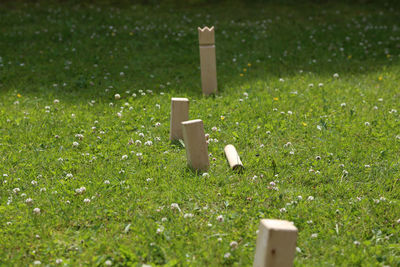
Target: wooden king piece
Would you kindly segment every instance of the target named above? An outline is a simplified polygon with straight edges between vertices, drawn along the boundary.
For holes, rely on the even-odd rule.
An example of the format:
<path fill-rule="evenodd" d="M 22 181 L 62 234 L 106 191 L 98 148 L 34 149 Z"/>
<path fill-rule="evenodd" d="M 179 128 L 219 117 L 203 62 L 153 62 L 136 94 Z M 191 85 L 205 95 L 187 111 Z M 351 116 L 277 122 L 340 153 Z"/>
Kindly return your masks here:
<path fill-rule="evenodd" d="M 171 98 L 171 105 L 170 126 L 170 141 L 174 140 L 183 139 L 182 126 L 181 122 L 189 120 L 189 100 L 186 98 Z"/>
<path fill-rule="evenodd" d="M 182 122 L 182 129 L 183 135 L 186 151 L 188 163 L 193 169 L 197 170 L 204 171 L 208 170 L 209 166 L 208 149 L 206 141 L 205 136 L 203 121 L 199 119 L 193 120 Z"/>
<path fill-rule="evenodd" d="M 257 239 L 256 250 L 253 267 L 292 267 L 295 254 L 298 230 L 291 222 L 283 220 L 277 220 L 263 219 L 260 223 L 258 236 Z"/>
<path fill-rule="evenodd" d="M 198 27 L 199 40 L 200 52 L 200 60 L 201 74 L 202 90 L 204 95 L 209 95 L 213 93 L 217 93 L 217 83 L 216 64 L 215 41 L 214 26 L 210 27 L 212 28 L 205 27 L 202 29 Z"/>

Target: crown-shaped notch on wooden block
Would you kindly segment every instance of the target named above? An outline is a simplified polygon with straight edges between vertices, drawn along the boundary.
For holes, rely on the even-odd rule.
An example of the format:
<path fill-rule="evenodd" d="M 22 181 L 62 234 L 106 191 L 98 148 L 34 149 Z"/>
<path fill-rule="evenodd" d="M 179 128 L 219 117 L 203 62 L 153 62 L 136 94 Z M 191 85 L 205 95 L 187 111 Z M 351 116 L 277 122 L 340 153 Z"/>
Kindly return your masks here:
<path fill-rule="evenodd" d="M 210 27 L 212 28 L 204 27 L 202 30 L 199 26 L 198 28 L 199 38 L 199 44 L 202 45 L 211 45 L 215 44 L 215 37 L 214 30 L 214 26 Z"/>

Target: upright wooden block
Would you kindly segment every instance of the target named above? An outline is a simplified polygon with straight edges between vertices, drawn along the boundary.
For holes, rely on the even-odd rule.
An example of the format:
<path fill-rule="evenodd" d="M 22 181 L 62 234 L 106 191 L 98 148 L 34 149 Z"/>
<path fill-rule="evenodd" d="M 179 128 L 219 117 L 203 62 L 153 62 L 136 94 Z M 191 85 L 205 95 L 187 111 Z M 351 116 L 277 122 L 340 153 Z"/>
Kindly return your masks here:
<path fill-rule="evenodd" d="M 235 147 L 233 145 L 229 144 L 225 146 L 224 151 L 229 164 L 232 169 L 235 170 L 242 171 L 244 167 L 237 152 Z"/>
<path fill-rule="evenodd" d="M 186 151 L 188 163 L 193 169 L 197 170 L 204 171 L 208 170 L 209 166 L 208 149 L 206 141 L 205 136 L 203 121 L 199 119 L 193 120 L 182 122 L 182 129 L 183 135 Z"/>
<path fill-rule="evenodd" d="M 255 257 L 253 267 L 288 267 L 293 266 L 293 262 L 295 254 L 298 230 L 293 224 L 288 221 L 282 220 L 277 220 L 263 219 L 260 223 L 257 240 Z"/>
<path fill-rule="evenodd" d="M 213 93 L 217 93 L 217 84 L 216 63 L 215 44 L 215 40 L 214 27 L 209 28 L 205 26 L 202 30 L 199 26 L 198 31 L 199 36 L 200 56 L 201 78 L 203 94 L 208 95 Z"/>
<path fill-rule="evenodd" d="M 170 125 L 170 140 L 172 140 L 183 139 L 182 126 L 181 122 L 189 120 L 189 100 L 186 98 L 171 98 L 171 104 Z"/>

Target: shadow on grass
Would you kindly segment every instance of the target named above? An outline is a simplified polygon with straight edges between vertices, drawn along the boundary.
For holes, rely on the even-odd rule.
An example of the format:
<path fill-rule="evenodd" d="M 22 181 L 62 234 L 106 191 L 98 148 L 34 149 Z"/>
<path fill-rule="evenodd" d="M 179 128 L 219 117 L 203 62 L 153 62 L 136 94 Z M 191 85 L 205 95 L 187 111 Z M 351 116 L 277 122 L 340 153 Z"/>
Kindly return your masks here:
<path fill-rule="evenodd" d="M 368 1 L 361 5 L 343 2 L 326 2 L 311 1 L 300 4 L 289 1 L 283 2 L 264 2 L 246 3 L 241 1 L 212 4 L 202 1 L 194 1 L 190 8 L 179 6 L 179 2 L 159 5 L 143 4 L 135 5 L 103 1 L 97 5 L 73 2 L 60 2 L 56 5 L 48 2 L 3 4 L 0 9 L 3 15 L 0 21 L 0 45 L 1 55 L 0 88 L 2 93 L 17 92 L 28 95 L 52 98 L 64 97 L 63 101 L 76 103 L 87 102 L 88 98 L 112 101 L 114 93 L 131 92 L 148 89 L 157 92 L 173 91 L 177 95 L 200 97 L 201 92 L 197 32 L 197 26 L 216 25 L 217 65 L 219 91 L 223 93 L 231 89 L 253 81 L 269 81 L 310 72 L 321 77 L 329 77 L 338 72 L 342 75 L 355 75 L 379 72 L 385 68 L 399 65 L 400 45 L 397 37 L 399 12 L 394 1 L 383 4 Z"/>

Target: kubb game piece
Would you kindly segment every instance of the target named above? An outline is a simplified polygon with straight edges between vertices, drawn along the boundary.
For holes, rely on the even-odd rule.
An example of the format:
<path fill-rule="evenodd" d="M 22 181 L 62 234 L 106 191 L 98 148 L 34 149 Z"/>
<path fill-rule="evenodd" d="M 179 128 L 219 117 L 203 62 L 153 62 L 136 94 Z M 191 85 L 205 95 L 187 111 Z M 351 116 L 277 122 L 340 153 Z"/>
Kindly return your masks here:
<path fill-rule="evenodd" d="M 291 222 L 283 220 L 262 219 L 260 223 L 257 240 L 255 257 L 253 267 L 288 267 L 293 266 L 293 262 L 295 254 L 298 230 Z"/>
<path fill-rule="evenodd" d="M 201 79 L 202 85 L 202 91 L 204 95 L 208 95 L 213 93 L 217 93 L 217 83 L 216 64 L 215 41 L 214 26 L 210 28 L 206 27 L 202 28 L 198 27 L 199 38 L 200 54 Z"/>
<path fill-rule="evenodd" d="M 170 140 L 174 140 L 183 139 L 182 128 L 182 122 L 185 121 L 189 120 L 189 100 L 186 98 L 171 98 L 171 105 L 170 126 Z"/>
<path fill-rule="evenodd" d="M 234 146 L 230 144 L 229 143 L 226 147 L 225 145 L 224 151 L 229 164 L 232 170 L 242 171 L 244 168 L 239 156 Z"/>
<path fill-rule="evenodd" d="M 187 158 L 189 166 L 196 170 L 204 171 L 208 170 L 209 166 L 208 149 L 206 141 L 205 136 L 203 121 L 199 119 L 195 120 L 186 121 L 182 122 L 182 127 L 183 137 L 185 145 Z"/>

